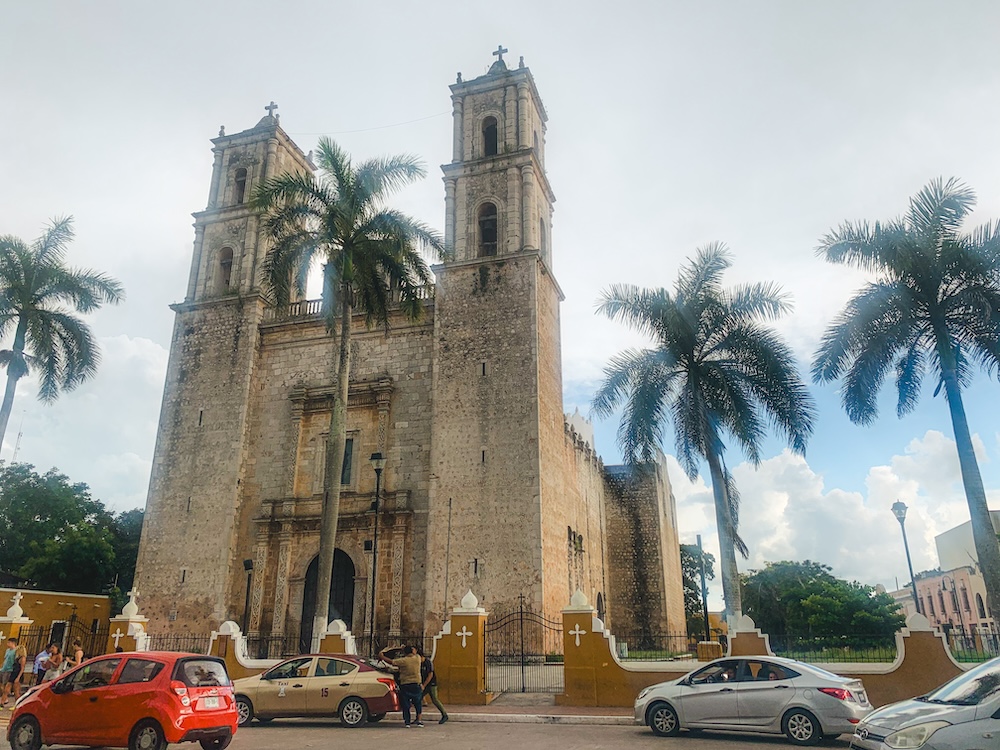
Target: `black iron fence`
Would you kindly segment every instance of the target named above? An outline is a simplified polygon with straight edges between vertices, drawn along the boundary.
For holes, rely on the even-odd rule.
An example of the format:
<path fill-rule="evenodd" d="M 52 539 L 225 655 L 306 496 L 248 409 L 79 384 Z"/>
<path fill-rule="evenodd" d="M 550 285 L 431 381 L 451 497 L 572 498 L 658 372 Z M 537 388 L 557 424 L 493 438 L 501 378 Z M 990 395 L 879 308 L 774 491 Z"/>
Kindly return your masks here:
<path fill-rule="evenodd" d="M 181 652 L 200 654 L 207 654 L 211 640 L 211 634 L 166 633 L 164 634 L 148 634 L 147 639 L 147 651 L 158 651 Z"/>
<path fill-rule="evenodd" d="M 659 661 L 691 658 L 696 651 L 697 644 L 684 633 L 652 634 L 648 633 L 630 634 L 619 634 L 616 631 L 615 636 L 617 655 L 621 661 Z"/>
<path fill-rule="evenodd" d="M 1000 628 L 994 625 L 980 625 L 965 627 L 957 627 L 945 625 L 942 629 L 945 634 L 951 653 L 958 662 L 982 662 L 1000 656 Z"/>
<path fill-rule="evenodd" d="M 793 634 L 769 635 L 771 649 L 775 655 L 790 658 L 809 663 L 848 663 L 863 662 L 890 663 L 897 658 L 897 650 L 894 635 L 874 635 L 854 634 L 839 636 L 817 636 Z"/>
<path fill-rule="evenodd" d="M 485 628 L 485 660 L 487 691 L 496 693 L 521 692 L 561 693 L 564 689 L 563 629 L 561 620 L 550 619 L 532 609 L 522 598 L 510 607 L 494 607 Z"/>
<path fill-rule="evenodd" d="M 295 656 L 301 653 L 309 653 L 308 643 L 303 649 L 298 636 L 261 634 L 257 633 L 251 633 L 246 636 L 248 658 L 267 659 L 282 659 Z"/>

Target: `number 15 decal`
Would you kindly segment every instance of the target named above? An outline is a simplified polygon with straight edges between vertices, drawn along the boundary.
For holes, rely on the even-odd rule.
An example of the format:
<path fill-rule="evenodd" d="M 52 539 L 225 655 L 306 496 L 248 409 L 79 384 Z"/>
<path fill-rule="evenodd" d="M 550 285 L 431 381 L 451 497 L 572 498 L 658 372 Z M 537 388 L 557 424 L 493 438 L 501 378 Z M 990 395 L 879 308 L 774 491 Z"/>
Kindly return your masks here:
<path fill-rule="evenodd" d="M 328 687 L 322 687 L 321 690 L 321 697 L 328 697 L 329 693 L 329 691 Z"/>

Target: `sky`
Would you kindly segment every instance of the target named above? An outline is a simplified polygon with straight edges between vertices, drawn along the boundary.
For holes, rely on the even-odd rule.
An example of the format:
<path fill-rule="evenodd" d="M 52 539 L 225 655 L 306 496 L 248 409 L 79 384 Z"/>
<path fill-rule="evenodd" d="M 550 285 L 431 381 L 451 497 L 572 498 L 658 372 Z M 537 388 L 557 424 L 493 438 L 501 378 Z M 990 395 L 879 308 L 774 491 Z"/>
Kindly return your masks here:
<path fill-rule="evenodd" d="M 47 407 L 36 401 L 36 382 L 22 380 L 0 457 L 59 469 L 117 511 L 145 503 L 173 319 L 168 305 L 184 297 L 193 237 L 191 213 L 205 208 L 212 163 L 210 137 L 252 127 L 274 99 L 284 128 L 305 151 L 327 134 L 359 158 L 407 152 L 425 161 L 429 177 L 399 194 L 394 205 L 441 230 L 445 218 L 440 166 L 451 158 L 450 83 L 484 74 L 499 43 L 531 68 L 547 111 L 546 168 L 557 198 L 552 229 L 555 274 L 567 297 L 562 307 L 565 410 L 586 413 L 606 361 L 623 348 L 649 343 L 595 314 L 597 297 L 611 282 L 670 287 L 686 257 L 711 240 L 726 242 L 735 258 L 726 283 L 772 280 L 794 300 L 794 312 L 778 323 L 805 372 L 823 330 L 865 276 L 821 261 L 814 252 L 821 236 L 844 220 L 893 218 L 906 210 L 908 198 L 933 178 L 957 176 L 976 190 L 980 203 L 968 227 L 1000 218 L 1000 63 L 995 42 L 1000 6 L 992 2 L 854 1 L 777 2 L 471 2 L 265 3 L 258 0 L 157 3 L 0 0 L 0 81 L 5 113 L 0 124 L 0 233 L 33 240 L 52 217 L 74 215 L 77 235 L 68 259 L 72 265 L 103 270 L 124 282 L 128 300 L 89 317 L 104 353 L 98 377 Z M 758 468 L 729 453 L 743 499 L 741 531 L 752 552 L 742 571 L 783 559 L 823 561 L 839 576 L 894 588 L 908 578 L 899 528 L 888 507 L 899 498 L 911 507 L 906 526 L 917 571 L 937 566 L 934 535 L 968 519 L 946 405 L 929 380 L 919 408 L 900 421 L 888 388 L 878 423 L 854 427 L 841 410 L 835 385 L 812 388 L 820 411 L 815 434 L 803 458 L 770 439 Z M 991 507 L 1000 509 L 1000 385 L 983 374 L 968 391 L 966 403 Z M 707 549 L 718 551 L 710 489 L 701 476 L 691 483 L 667 456 L 683 543 L 702 533 Z M 597 448 L 608 464 L 619 461 L 614 421 L 595 422 Z"/>

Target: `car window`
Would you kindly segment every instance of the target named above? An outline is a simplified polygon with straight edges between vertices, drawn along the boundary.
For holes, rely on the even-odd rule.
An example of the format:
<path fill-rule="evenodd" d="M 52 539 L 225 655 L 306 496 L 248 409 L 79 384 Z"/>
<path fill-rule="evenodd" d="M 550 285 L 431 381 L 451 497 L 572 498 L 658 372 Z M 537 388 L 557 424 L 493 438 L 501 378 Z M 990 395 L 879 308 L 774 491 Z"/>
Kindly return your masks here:
<path fill-rule="evenodd" d="M 995 660 L 983 664 L 955 678 L 949 682 L 924 696 L 922 700 L 934 703 L 941 703 L 959 705 L 977 705 L 989 699 L 1000 695 L 1000 665 Z"/>
<path fill-rule="evenodd" d="M 161 672 L 164 667 L 162 663 L 145 659 L 130 658 L 126 663 L 118 679 L 117 684 L 141 683 L 150 682 Z"/>
<path fill-rule="evenodd" d="M 110 683 L 115 671 L 122 660 L 120 658 L 97 660 L 85 663 L 82 667 L 63 678 L 60 682 L 61 690 L 66 692 L 106 686 Z"/>
<path fill-rule="evenodd" d="M 263 675 L 263 678 L 271 680 L 278 679 L 282 679 L 303 678 L 307 676 L 312 662 L 312 657 L 307 657 L 292 660 L 278 665 Z"/>
<path fill-rule="evenodd" d="M 764 661 L 754 660 L 745 660 L 745 670 L 740 677 L 740 681 L 777 681 L 789 679 L 799 676 L 799 674 L 785 666 Z"/>
<path fill-rule="evenodd" d="M 230 682 L 224 665 L 220 662 L 209 659 L 185 659 L 177 663 L 174 672 L 174 678 L 183 682 L 187 687 L 229 686 Z"/>
<path fill-rule="evenodd" d="M 342 660 L 335 660 L 337 668 L 337 675 L 345 675 L 349 674 L 357 669 L 358 665 L 354 663 Z"/>
<path fill-rule="evenodd" d="M 694 685 L 716 683 L 735 681 L 739 662 L 736 660 L 731 660 L 712 664 L 692 674 L 688 681 Z"/>

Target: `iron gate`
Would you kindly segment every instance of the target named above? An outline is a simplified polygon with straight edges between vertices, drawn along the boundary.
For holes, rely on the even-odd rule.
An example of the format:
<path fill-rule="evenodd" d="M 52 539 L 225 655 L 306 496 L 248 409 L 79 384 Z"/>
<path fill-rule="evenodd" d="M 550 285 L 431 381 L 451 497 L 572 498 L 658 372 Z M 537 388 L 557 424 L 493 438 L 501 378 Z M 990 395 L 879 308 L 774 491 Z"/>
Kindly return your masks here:
<path fill-rule="evenodd" d="M 494 608 L 485 628 L 485 664 L 487 691 L 495 693 L 514 692 L 563 693 L 564 687 L 562 622 L 547 618 L 527 605 L 522 595 L 516 603 L 506 608 Z"/>

